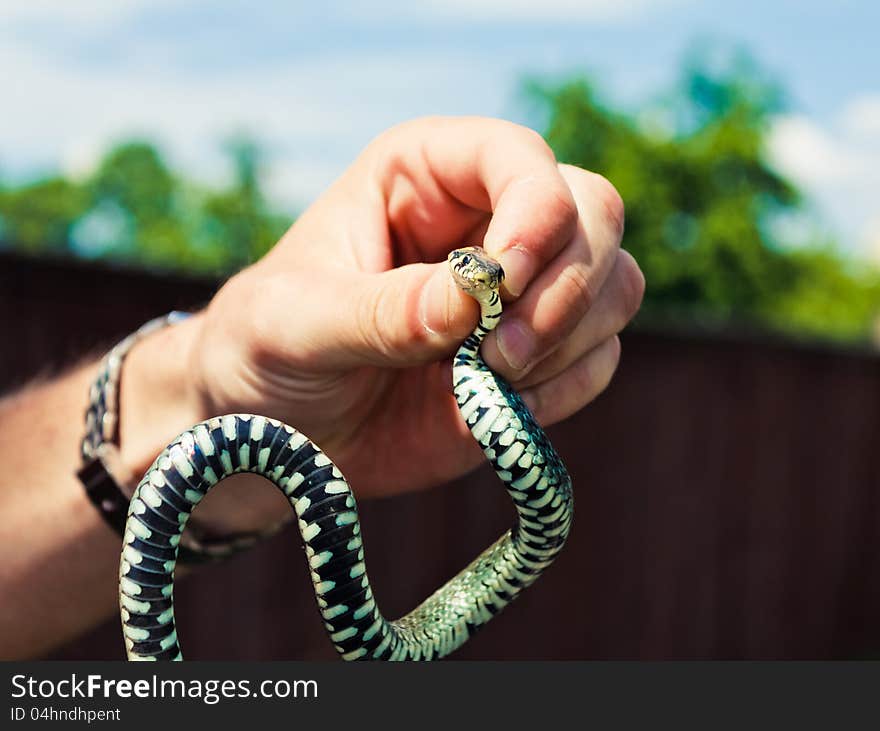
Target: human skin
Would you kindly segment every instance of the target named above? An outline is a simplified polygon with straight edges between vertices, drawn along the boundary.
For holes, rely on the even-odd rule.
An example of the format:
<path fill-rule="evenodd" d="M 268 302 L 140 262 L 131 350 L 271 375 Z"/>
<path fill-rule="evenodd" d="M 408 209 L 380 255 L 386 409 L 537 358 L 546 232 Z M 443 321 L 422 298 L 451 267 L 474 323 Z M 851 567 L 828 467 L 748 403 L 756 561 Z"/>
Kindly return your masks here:
<path fill-rule="evenodd" d="M 303 215 L 264 258 L 230 279 L 202 312 L 137 344 L 124 363 L 120 397 L 121 459 L 135 480 L 175 434 L 206 418 L 232 412 L 260 413 L 294 425 L 320 445 L 342 470 L 359 498 L 391 495 L 443 483 L 477 466 L 483 457 L 461 419 L 451 392 L 450 356 L 477 323 L 478 305 L 453 285 L 444 260 L 451 249 L 480 242 L 505 267 L 505 315 L 481 349 L 488 364 L 514 384 L 542 424 L 550 425 L 579 410 L 608 386 L 621 354 L 617 335 L 639 307 L 645 283 L 637 265 L 621 247 L 624 206 L 610 182 L 590 172 L 557 163 L 545 142 L 533 131 L 503 121 L 477 118 L 429 118 L 406 123 L 381 134 Z M 31 387 L 0 402 L 0 459 L 7 468 L 0 472 L 0 545 L 7 547 L 0 556 L 0 658 L 36 656 L 73 637 L 115 611 L 119 541 L 86 498 L 75 476 L 87 390 L 98 363 L 86 363 L 50 383 Z M 195 515 L 216 530 L 249 530 L 274 521 L 290 509 L 275 491 L 255 488 L 252 476 L 212 492 Z"/>

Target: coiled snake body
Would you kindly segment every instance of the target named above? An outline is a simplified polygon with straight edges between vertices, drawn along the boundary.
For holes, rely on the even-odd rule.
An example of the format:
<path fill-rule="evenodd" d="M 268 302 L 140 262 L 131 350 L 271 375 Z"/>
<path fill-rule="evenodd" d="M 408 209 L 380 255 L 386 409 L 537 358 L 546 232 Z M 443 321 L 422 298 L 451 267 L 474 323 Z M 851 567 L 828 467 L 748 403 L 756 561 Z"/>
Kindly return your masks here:
<path fill-rule="evenodd" d="M 156 460 L 138 486 L 130 505 L 120 566 L 120 605 L 127 656 L 131 660 L 182 660 L 174 623 L 173 580 L 178 542 L 192 510 L 216 483 L 234 473 L 246 471 L 263 475 L 282 490 L 295 510 L 320 611 L 330 638 L 343 659 L 430 660 L 451 654 L 540 575 L 559 553 L 568 534 L 573 513 L 570 478 L 548 439 L 512 386 L 486 366 L 478 351 L 484 336 L 496 326 L 502 309 L 498 289 L 504 276 L 500 266 L 475 246 L 451 252 L 449 266 L 456 283 L 481 304 L 480 324 L 460 347 L 453 361 L 454 393 L 463 417 L 512 498 L 517 515 L 516 524 L 456 576 L 413 611 L 395 622 L 381 616 L 368 579 L 355 499 L 346 480 L 329 458 L 303 434 L 273 419 L 245 414 L 214 417 L 181 434 Z"/>

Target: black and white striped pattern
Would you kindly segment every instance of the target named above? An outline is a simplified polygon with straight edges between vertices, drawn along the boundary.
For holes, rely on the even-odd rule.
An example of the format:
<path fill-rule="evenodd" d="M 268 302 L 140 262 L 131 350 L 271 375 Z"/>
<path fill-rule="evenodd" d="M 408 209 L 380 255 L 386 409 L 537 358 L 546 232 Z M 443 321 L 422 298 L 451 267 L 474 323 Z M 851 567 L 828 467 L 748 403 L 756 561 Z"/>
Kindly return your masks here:
<path fill-rule="evenodd" d="M 334 464 L 305 436 L 280 422 L 254 415 L 230 415 L 206 421 L 185 432 L 161 454 L 140 484 L 131 502 L 120 568 L 120 604 L 129 659 L 181 659 L 173 621 L 172 590 L 177 546 L 191 511 L 218 481 L 229 475 L 246 471 L 264 475 L 284 492 L 296 512 L 318 599 L 325 616 L 333 614 L 329 604 L 342 596 L 361 610 L 372 598 L 366 578 L 355 503 L 349 487 Z"/>
<path fill-rule="evenodd" d="M 181 660 L 182 656 L 175 629 L 173 606 L 173 576 L 180 537 L 192 510 L 213 486 L 230 474 L 247 471 L 265 476 L 284 492 L 296 513 L 318 603 L 330 639 L 343 659 L 430 660 L 450 654 L 534 581 L 559 553 L 571 527 L 572 499 L 570 480 L 560 458 L 516 392 L 486 366 L 479 354 L 480 342 L 496 325 L 502 309 L 497 288 L 475 296 L 481 304 L 480 324 L 457 352 L 453 366 L 454 393 L 465 421 L 512 497 L 517 514 L 516 525 L 414 611 L 392 623 L 380 615 L 367 575 L 356 505 L 348 483 L 326 455 L 301 433 L 275 420 L 247 414 L 231 415 L 210 419 L 185 432 L 159 456 L 138 487 L 130 504 L 120 568 L 120 605 L 127 654 L 130 660 Z"/>

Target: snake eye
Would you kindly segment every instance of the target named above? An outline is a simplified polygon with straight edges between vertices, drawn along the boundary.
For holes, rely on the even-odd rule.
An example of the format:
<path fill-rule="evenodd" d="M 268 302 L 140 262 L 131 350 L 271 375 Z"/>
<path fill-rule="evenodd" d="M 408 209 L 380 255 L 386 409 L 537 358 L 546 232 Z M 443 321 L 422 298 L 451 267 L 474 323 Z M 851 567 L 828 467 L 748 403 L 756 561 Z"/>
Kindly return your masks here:
<path fill-rule="evenodd" d="M 470 260 L 470 256 L 469 255 L 465 255 L 462 260 L 462 264 L 465 265 L 469 264 Z"/>

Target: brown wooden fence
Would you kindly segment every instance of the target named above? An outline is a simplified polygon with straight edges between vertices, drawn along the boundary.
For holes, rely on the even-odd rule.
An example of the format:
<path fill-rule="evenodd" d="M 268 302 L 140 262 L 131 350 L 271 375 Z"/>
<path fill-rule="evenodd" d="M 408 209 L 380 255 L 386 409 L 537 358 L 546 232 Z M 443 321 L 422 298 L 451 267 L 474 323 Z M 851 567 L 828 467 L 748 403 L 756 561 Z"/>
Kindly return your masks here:
<path fill-rule="evenodd" d="M 624 334 L 623 362 L 612 387 L 589 408 L 550 431 L 574 478 L 577 515 L 570 544 L 548 574 L 459 653 L 460 658 L 847 658 L 874 655 L 880 647 L 880 499 L 877 474 L 880 451 L 880 365 L 875 357 L 769 342 L 637 332 Z M 8 387 L 107 343 L 153 315 L 207 301 L 215 285 L 79 265 L 30 261 L 6 255 L 0 257 L 0 386 Z M 177 587 L 179 629 L 189 659 L 333 658 L 317 614 L 297 535 L 288 531 L 243 557 L 201 571 Z M 510 525 L 508 499 L 487 469 L 423 494 L 361 503 L 371 577 L 385 614 L 404 614 Z M 55 653 L 56 658 L 122 658 L 119 625 L 114 617 L 86 637 Z M 253 628 L 247 635 L 215 647 L 212 640 L 233 625 Z"/>

